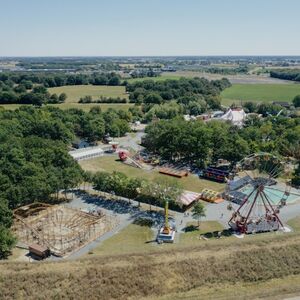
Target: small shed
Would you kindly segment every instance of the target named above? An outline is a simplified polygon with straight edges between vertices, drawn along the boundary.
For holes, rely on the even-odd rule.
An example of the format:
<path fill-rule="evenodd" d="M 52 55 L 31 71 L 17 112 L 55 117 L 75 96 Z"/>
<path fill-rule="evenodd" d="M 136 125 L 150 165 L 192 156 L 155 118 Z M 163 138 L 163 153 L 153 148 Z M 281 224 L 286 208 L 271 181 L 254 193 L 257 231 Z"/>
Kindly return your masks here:
<path fill-rule="evenodd" d="M 85 140 L 77 140 L 72 142 L 72 147 L 78 149 L 80 149 L 85 148 L 90 146 L 90 143 Z"/>
<path fill-rule="evenodd" d="M 50 249 L 47 247 L 40 245 L 36 244 L 32 244 L 30 245 L 29 246 L 29 253 L 34 256 L 37 256 L 39 258 L 44 259 L 50 256 L 51 254 Z"/>

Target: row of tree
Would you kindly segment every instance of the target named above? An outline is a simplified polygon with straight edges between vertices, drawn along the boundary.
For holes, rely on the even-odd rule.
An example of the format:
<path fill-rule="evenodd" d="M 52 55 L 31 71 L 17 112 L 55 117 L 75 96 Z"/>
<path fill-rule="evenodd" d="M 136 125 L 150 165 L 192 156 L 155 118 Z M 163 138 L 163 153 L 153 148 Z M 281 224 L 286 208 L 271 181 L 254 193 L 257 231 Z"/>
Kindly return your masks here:
<path fill-rule="evenodd" d="M 50 104 L 63 103 L 67 99 L 67 95 L 64 93 L 59 94 L 61 95 L 53 94 L 51 95 L 43 85 L 36 86 L 32 88 L 26 88 L 33 85 L 26 86 L 22 84 L 15 86 L 11 86 L 4 83 L 0 81 L 0 104 L 32 104 L 37 106 L 41 106 L 43 104 Z"/>
<path fill-rule="evenodd" d="M 279 79 L 295 81 L 300 81 L 300 70 L 298 69 L 281 69 L 279 70 L 271 70 L 270 72 L 270 76 L 274 78 L 279 78 Z"/>
<path fill-rule="evenodd" d="M 95 189 L 104 192 L 113 193 L 119 196 L 125 197 L 130 199 L 134 199 L 139 202 L 148 203 L 151 210 L 151 205 L 154 205 L 164 207 L 166 202 L 168 201 L 170 207 L 174 209 L 182 209 L 182 204 L 179 200 L 183 192 L 182 188 L 179 184 L 178 181 L 165 179 L 166 180 L 158 180 L 148 181 L 144 179 L 136 178 L 131 178 L 124 174 L 119 172 L 108 173 L 106 172 L 99 172 L 95 174 L 86 173 L 87 180 L 93 182 Z M 201 217 L 205 217 L 205 207 L 201 202 L 197 202 L 194 206 L 192 212 L 192 217 L 198 220 L 198 228 Z"/>
<path fill-rule="evenodd" d="M 182 193 L 182 189 L 177 180 L 157 180 L 149 181 L 145 179 L 129 177 L 123 173 L 117 172 L 110 173 L 106 172 L 98 172 L 94 175 L 90 175 L 88 179 L 92 181 L 95 189 L 104 192 L 113 193 L 119 196 L 125 197 L 130 199 L 134 199 L 139 202 L 147 203 L 151 206 L 152 205 L 164 206 L 165 202 L 169 200 L 170 207 L 180 209 L 182 204 L 178 201 L 180 196 Z"/>
<path fill-rule="evenodd" d="M 127 99 L 125 98 L 118 97 L 112 98 L 114 97 L 109 97 L 99 96 L 101 97 L 95 100 L 90 96 L 89 95 L 80 98 L 79 103 L 83 103 L 81 104 L 88 103 L 127 103 Z"/>
<path fill-rule="evenodd" d="M 42 85 L 46 87 L 56 87 L 68 85 L 85 85 L 89 84 L 96 85 L 108 85 L 115 86 L 121 84 L 121 80 L 120 75 L 113 72 L 102 73 L 84 74 L 70 74 L 65 72 L 61 72 L 55 71 L 57 72 L 6 72 L 0 73 L 0 81 L 7 85 L 25 85 L 29 89 L 34 84 L 38 84 Z"/>

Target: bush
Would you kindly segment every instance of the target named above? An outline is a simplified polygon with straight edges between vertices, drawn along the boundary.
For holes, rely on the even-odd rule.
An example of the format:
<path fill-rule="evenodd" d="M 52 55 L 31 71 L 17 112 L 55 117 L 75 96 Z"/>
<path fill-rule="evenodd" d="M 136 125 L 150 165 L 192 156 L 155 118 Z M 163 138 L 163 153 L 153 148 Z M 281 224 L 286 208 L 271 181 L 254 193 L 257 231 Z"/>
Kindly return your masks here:
<path fill-rule="evenodd" d="M 9 229 L 1 225 L 0 226 L 0 259 L 4 259 L 8 257 L 8 256 L 11 252 L 11 249 L 15 246 L 16 242 L 16 238 L 12 235 Z"/>
<path fill-rule="evenodd" d="M 293 105 L 296 107 L 300 107 L 300 95 L 299 95 L 295 96 L 295 98 L 293 100 Z"/>

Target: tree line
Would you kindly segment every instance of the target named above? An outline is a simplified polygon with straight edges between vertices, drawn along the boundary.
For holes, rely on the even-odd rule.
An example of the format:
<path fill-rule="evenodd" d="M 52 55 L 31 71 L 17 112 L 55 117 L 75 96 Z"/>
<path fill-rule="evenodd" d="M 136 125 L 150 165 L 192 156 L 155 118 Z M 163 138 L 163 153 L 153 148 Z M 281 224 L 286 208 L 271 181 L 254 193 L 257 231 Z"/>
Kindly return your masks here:
<path fill-rule="evenodd" d="M 100 96 L 98 99 L 94 100 L 93 100 L 92 96 L 88 95 L 87 96 L 81 97 L 79 101 L 79 103 L 85 104 L 86 103 L 127 103 L 127 99 L 126 98 L 116 97 L 110 97 Z"/>
<path fill-rule="evenodd" d="M 67 96 L 64 92 L 58 95 L 54 93 L 55 94 L 50 94 L 45 87 L 41 85 L 33 87 L 33 84 L 24 85 L 10 86 L 0 81 L 0 104 L 32 104 L 38 106 L 45 104 L 52 104 L 63 103 L 67 98 Z"/>
<path fill-rule="evenodd" d="M 38 84 L 42 85 L 46 87 L 58 87 L 68 85 L 85 85 L 89 84 L 96 85 L 111 85 L 113 86 L 121 84 L 120 75 L 113 72 L 102 73 L 82 74 L 72 74 L 64 72 L 60 72 L 6 72 L 0 73 L 0 80 L 6 84 L 11 85 L 11 83 L 18 85 Z"/>
<path fill-rule="evenodd" d="M 178 200 L 183 191 L 182 188 L 176 180 L 167 179 L 163 180 L 162 179 L 150 181 L 145 179 L 128 177 L 126 174 L 119 172 L 107 173 L 109 172 L 97 172 L 95 175 L 87 173 L 87 180 L 93 183 L 94 189 L 104 192 L 113 193 L 116 195 L 132 199 L 134 199 L 139 202 L 148 203 L 150 206 L 155 205 L 164 207 L 166 201 L 169 201 L 170 207 L 178 210 L 182 208 L 182 204 Z"/>
<path fill-rule="evenodd" d="M 298 69 L 282 69 L 278 70 L 272 70 L 270 71 L 270 75 L 271 77 L 285 80 L 298 81 L 300 81 L 300 70 Z"/>
<path fill-rule="evenodd" d="M 285 156 L 289 156 L 300 159 L 300 118 L 268 117 L 264 120 L 257 118 L 253 118 L 247 121 L 244 128 L 239 128 L 228 123 L 216 120 L 208 122 L 196 121 L 187 122 L 180 118 L 176 118 L 171 120 L 163 120 L 153 123 L 146 128 L 146 135 L 143 141 L 144 146 L 151 152 L 158 154 L 164 159 L 172 161 L 186 161 L 198 167 L 204 167 L 211 163 L 215 162 L 221 158 L 226 159 L 234 163 L 240 160 L 247 155 L 253 153 L 260 151 L 275 153 Z"/>
<path fill-rule="evenodd" d="M 81 74 L 69 74 L 60 72 L 56 73 L 28 73 L 11 72 L 7 73 L 0 73 L 0 104 L 30 104 L 37 105 L 61 103 L 65 101 L 67 97 L 65 93 L 61 93 L 60 95 L 54 94 L 50 95 L 46 88 L 52 87 L 56 87 L 68 85 L 85 85 L 89 84 L 96 85 L 110 85 L 115 86 L 121 84 L 120 76 L 114 73 L 97 73 L 89 75 Z"/>

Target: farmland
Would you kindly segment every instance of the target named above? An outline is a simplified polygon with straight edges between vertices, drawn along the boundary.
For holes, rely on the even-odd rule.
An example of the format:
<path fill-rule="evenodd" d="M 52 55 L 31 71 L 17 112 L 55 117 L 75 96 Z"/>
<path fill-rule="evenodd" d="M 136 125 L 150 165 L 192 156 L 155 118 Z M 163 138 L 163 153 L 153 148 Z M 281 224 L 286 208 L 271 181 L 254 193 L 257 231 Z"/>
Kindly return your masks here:
<path fill-rule="evenodd" d="M 229 105 L 234 102 L 238 104 L 241 101 L 269 102 L 274 101 L 286 101 L 291 102 L 296 95 L 300 94 L 300 84 L 234 84 L 229 88 L 228 88 L 221 93 L 222 99 L 222 103 L 225 105 Z"/>
<path fill-rule="evenodd" d="M 77 103 L 81 97 L 87 96 L 91 96 L 95 100 L 99 99 L 101 96 L 106 97 L 110 97 L 114 98 L 119 97 L 128 99 L 128 95 L 126 94 L 124 86 L 108 86 L 86 85 L 75 85 L 73 86 L 65 86 L 50 88 L 48 88 L 48 92 L 51 94 L 55 93 L 58 94 L 62 93 L 66 93 L 67 97 L 66 103 Z"/>
<path fill-rule="evenodd" d="M 130 83 L 138 81 L 149 80 L 160 81 L 170 79 L 175 80 L 184 77 L 186 78 L 203 77 L 209 80 L 219 80 L 225 77 L 228 78 L 231 83 L 236 84 L 275 84 L 273 85 L 282 84 L 289 84 L 289 82 L 283 80 L 272 78 L 268 76 L 264 75 L 242 74 L 232 75 L 216 74 L 200 71 L 179 71 L 175 72 L 163 72 L 160 76 L 156 77 L 136 78 L 125 79 Z"/>

